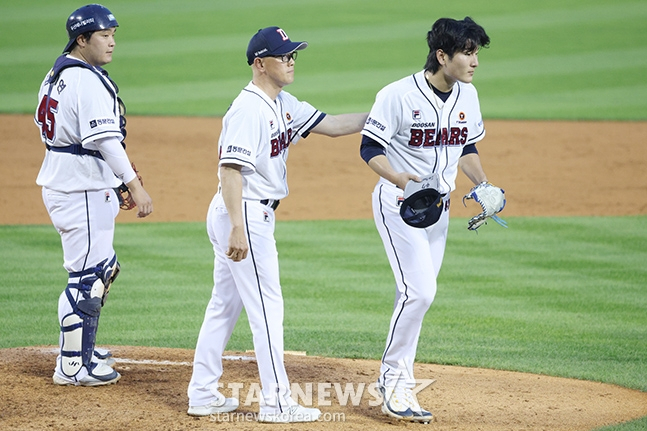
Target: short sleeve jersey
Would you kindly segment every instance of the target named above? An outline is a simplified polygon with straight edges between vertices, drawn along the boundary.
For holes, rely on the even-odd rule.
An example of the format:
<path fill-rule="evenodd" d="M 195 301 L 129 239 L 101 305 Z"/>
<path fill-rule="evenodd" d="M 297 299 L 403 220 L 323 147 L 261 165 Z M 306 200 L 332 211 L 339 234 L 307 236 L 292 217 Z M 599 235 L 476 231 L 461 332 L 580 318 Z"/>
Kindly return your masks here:
<path fill-rule="evenodd" d="M 388 161 L 397 172 L 410 172 L 422 177 L 434 172 L 438 173 L 441 179 L 441 193 L 447 193 L 455 189 L 455 181 L 458 169 L 458 162 L 465 145 L 473 144 L 481 140 L 485 134 L 477 92 L 472 84 L 457 82 L 453 87 L 449 98 L 443 103 L 428 85 L 423 70 L 413 75 L 390 84 L 379 91 L 366 123 L 361 133 L 373 139 L 385 147 Z"/>
<path fill-rule="evenodd" d="M 119 112 L 115 89 L 111 81 L 103 76 L 99 68 L 95 68 L 96 72 L 86 67 L 65 67 L 50 89 L 49 79 L 52 74 L 51 70 L 41 84 L 38 99 L 38 107 L 34 120 L 40 130 L 43 143 L 55 147 L 63 147 L 80 143 L 85 149 L 98 150 L 96 142 L 109 137 L 123 139 L 120 129 Z M 56 190 L 66 192 L 74 192 L 118 187 L 121 183 L 105 161 L 89 155 L 77 155 L 51 151 L 47 151 L 37 178 L 37 184 Z M 68 56 L 63 56 L 58 61 L 81 62 Z"/>
<path fill-rule="evenodd" d="M 256 200 L 269 199 L 277 200 L 285 198 L 288 194 L 286 163 L 290 145 L 305 137 L 326 115 L 306 102 L 302 102 L 287 92 L 281 91 L 275 100 L 270 99 L 260 88 L 250 82 L 236 98 L 223 118 L 223 125 L 219 140 L 219 164 L 234 164 L 242 166 L 243 182 L 243 198 Z"/>

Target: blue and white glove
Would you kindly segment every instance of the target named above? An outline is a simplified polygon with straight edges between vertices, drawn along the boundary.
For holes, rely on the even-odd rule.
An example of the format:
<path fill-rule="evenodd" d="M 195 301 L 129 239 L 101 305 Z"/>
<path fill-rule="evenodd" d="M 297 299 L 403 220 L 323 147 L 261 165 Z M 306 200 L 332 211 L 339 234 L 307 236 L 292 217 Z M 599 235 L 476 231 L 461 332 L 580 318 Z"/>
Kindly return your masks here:
<path fill-rule="evenodd" d="M 502 226 L 507 228 L 507 223 L 496 215 L 505 207 L 506 202 L 504 190 L 488 182 L 482 182 L 470 190 L 470 192 L 463 197 L 463 204 L 466 205 L 465 200 L 473 199 L 482 207 L 482 212 L 468 220 L 468 230 L 477 230 L 481 225 L 486 224 L 488 218 L 492 218 L 496 222 Z"/>

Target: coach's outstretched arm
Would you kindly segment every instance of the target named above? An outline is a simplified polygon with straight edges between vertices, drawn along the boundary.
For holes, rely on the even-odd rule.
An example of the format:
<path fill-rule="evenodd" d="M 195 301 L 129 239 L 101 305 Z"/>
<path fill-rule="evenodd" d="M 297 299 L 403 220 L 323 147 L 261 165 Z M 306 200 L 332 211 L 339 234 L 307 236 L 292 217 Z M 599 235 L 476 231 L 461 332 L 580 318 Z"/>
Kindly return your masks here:
<path fill-rule="evenodd" d="M 350 114 L 327 115 L 324 118 L 319 124 L 312 129 L 312 132 L 332 137 L 336 137 L 360 132 L 364 125 L 368 116 L 368 113 L 348 113 Z"/>

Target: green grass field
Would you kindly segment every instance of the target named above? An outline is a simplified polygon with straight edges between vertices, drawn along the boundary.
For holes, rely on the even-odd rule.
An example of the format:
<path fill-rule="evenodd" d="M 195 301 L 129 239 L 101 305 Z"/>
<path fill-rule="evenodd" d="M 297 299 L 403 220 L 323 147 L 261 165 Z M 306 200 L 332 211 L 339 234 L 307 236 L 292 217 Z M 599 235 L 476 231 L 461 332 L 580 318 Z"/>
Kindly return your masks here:
<path fill-rule="evenodd" d="M 513 370 L 604 382 L 647 391 L 647 267 L 647 216 L 583 218 L 509 218 L 509 230 L 490 224 L 475 234 L 466 230 L 464 219 L 452 219 L 446 258 L 439 280 L 439 293 L 425 321 L 418 351 L 421 362 Z M 378 359 L 382 352 L 394 295 L 394 282 L 377 233 L 371 220 L 341 221 L 278 222 L 276 235 L 280 257 L 286 311 L 285 340 L 287 350 L 304 350 L 313 355 Z M 102 344 L 193 348 L 211 290 L 212 251 L 202 223 L 119 224 L 115 244 L 123 269 L 104 311 L 98 341 Z M 67 276 L 62 267 L 58 234 L 51 226 L 0 226 L 0 305 L 0 348 L 57 343 L 56 301 Z M 253 349 L 249 327 L 242 317 L 228 346 L 233 350 Z M 631 427 L 611 428 L 626 431 Z"/>
<path fill-rule="evenodd" d="M 307 40 L 311 45 L 298 58 L 296 81 L 288 90 L 330 113 L 369 110 L 377 90 L 389 82 L 422 69 L 427 55 L 425 36 L 434 20 L 443 16 L 459 18 L 469 15 L 484 26 L 492 38 L 491 48 L 482 51 L 476 79 L 485 118 L 647 120 L 647 82 L 643 76 L 647 61 L 647 2 L 600 0 L 507 0 L 454 2 L 421 0 L 398 1 L 386 0 L 246 0 L 235 2 L 219 0 L 116 0 L 106 3 L 120 22 L 114 62 L 106 67 L 119 85 L 131 115 L 222 115 L 235 96 L 251 77 L 244 55 L 250 36 L 263 26 L 280 25 L 295 40 Z M 80 3 L 67 1 L 43 4 L 41 0 L 0 0 L 0 74 L 0 112 L 34 112 L 35 94 L 41 80 L 67 42 L 64 20 Z"/>
<path fill-rule="evenodd" d="M 120 23 L 115 61 L 106 67 L 120 87 L 130 115 L 220 116 L 251 76 L 244 55 L 248 40 L 259 27 L 281 25 L 293 39 L 311 43 L 298 59 L 296 81 L 287 91 L 329 113 L 369 110 L 376 92 L 386 83 L 422 69 L 427 52 L 424 34 L 441 15 L 459 18 L 469 15 L 485 27 L 492 39 L 491 48 L 482 51 L 475 80 L 485 119 L 647 120 L 647 54 L 647 2 L 599 0 L 411 1 L 373 0 L 247 0 L 236 2 L 217 0 L 117 0 L 106 3 Z M 418 352 L 418 361 L 530 372 L 607 382 L 647 392 L 647 215 L 631 217 L 510 218 L 507 231 L 492 223 L 476 235 L 464 229 L 465 220 L 453 219 L 437 297 L 425 321 Z M 392 275 L 372 221 L 281 222 L 276 226 L 286 304 L 285 347 L 325 356 L 380 358 L 394 296 Z M 119 224 L 114 244 L 124 268 L 102 315 L 99 343 L 193 348 L 211 288 L 212 252 L 202 223 L 156 223 Z M 58 331 L 55 305 L 66 279 L 58 235 L 51 226 L 0 226 L 0 348 L 57 343 Z M 33 113 L 39 83 L 66 43 L 64 20 L 81 2 L 0 1 L 0 113 Z M 248 324 L 242 318 L 229 345 L 232 350 L 252 348 Z M 647 418 L 604 431 L 634 431 L 647 429 Z"/>

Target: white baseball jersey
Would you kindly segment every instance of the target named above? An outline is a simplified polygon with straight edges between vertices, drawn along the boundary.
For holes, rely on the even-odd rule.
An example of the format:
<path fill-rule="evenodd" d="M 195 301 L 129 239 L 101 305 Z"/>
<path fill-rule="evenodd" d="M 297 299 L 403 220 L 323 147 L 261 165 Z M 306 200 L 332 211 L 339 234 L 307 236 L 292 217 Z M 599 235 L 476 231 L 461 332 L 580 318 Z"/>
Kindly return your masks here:
<path fill-rule="evenodd" d="M 473 144 L 481 140 L 485 134 L 476 90 L 472 84 L 456 82 L 444 104 L 431 89 L 422 71 L 385 86 L 377 95 L 362 133 L 385 146 L 387 159 L 396 172 L 410 172 L 422 178 L 435 171 L 440 177 L 440 192 L 446 194 L 443 198 L 444 209 L 438 222 L 424 229 L 415 228 L 405 224 L 399 213 L 404 191 L 382 177 L 378 182 L 372 196 L 374 220 L 395 277 L 396 287 L 396 298 L 378 380 L 379 384 L 385 386 L 403 385 L 410 388 L 414 387 L 413 367 L 423 319 L 436 294 L 436 280 L 443 260 L 449 223 L 450 192 L 454 190 L 459 161 L 465 145 Z"/>
<path fill-rule="evenodd" d="M 280 282 L 278 256 L 274 237 L 275 214 L 270 204 L 261 201 L 282 199 L 288 195 L 286 163 L 289 146 L 304 137 L 326 116 L 306 102 L 301 102 L 285 91 L 281 91 L 274 101 L 251 82 L 242 90 L 224 117 L 219 143 L 220 164 L 228 163 L 242 166 L 243 195 L 243 221 L 250 253 L 241 262 L 234 262 L 226 256 L 231 229 L 229 215 L 221 192 L 216 193 L 207 213 L 207 229 L 214 252 L 214 287 L 196 345 L 192 377 L 187 391 L 190 406 L 204 406 L 216 400 L 220 378 L 223 372 L 222 355 L 243 307 L 246 311 L 252 333 L 262 389 L 259 413 L 270 414 L 284 412 L 285 407 L 290 405 L 290 385 L 283 359 L 283 300 Z"/>
<path fill-rule="evenodd" d="M 455 179 L 457 175 L 458 163 L 464 146 L 478 142 L 484 137 L 485 133 L 476 88 L 471 84 L 457 82 L 446 102 L 442 102 L 428 85 L 423 70 L 386 86 L 378 93 L 362 133 L 383 145 L 386 149 L 386 156 L 393 168 L 398 172 L 411 172 L 422 178 L 432 172 L 438 172 L 441 178 L 440 193 L 447 193 L 455 189 Z"/>
<path fill-rule="evenodd" d="M 81 143 L 85 149 L 98 150 L 96 142 L 108 138 L 123 139 L 120 129 L 119 112 L 116 95 L 116 90 L 109 79 L 100 77 L 98 68 L 96 73 L 86 67 L 67 67 L 61 72 L 60 77 L 50 90 L 49 78 L 52 72 L 48 73 L 41 85 L 39 93 L 39 107 L 36 112 L 35 121 L 41 131 L 41 138 L 45 144 L 55 147 L 64 147 Z M 37 179 L 37 184 L 51 189 L 68 193 L 118 187 L 121 183 L 107 163 L 97 157 L 87 156 L 72 157 L 68 154 L 52 151 L 47 151 Z M 81 62 L 71 57 L 61 57 L 58 61 Z M 125 182 L 134 179 L 133 172 Z"/>
<path fill-rule="evenodd" d="M 271 199 L 278 200 L 285 198 L 288 194 L 286 162 L 290 144 L 294 144 L 302 137 L 306 137 L 311 129 L 318 124 L 325 115 L 306 102 L 301 102 L 285 91 L 281 91 L 274 102 L 251 81 L 234 101 L 223 119 L 223 127 L 219 142 L 220 164 L 231 163 L 243 166 L 243 198 L 253 200 Z"/>

